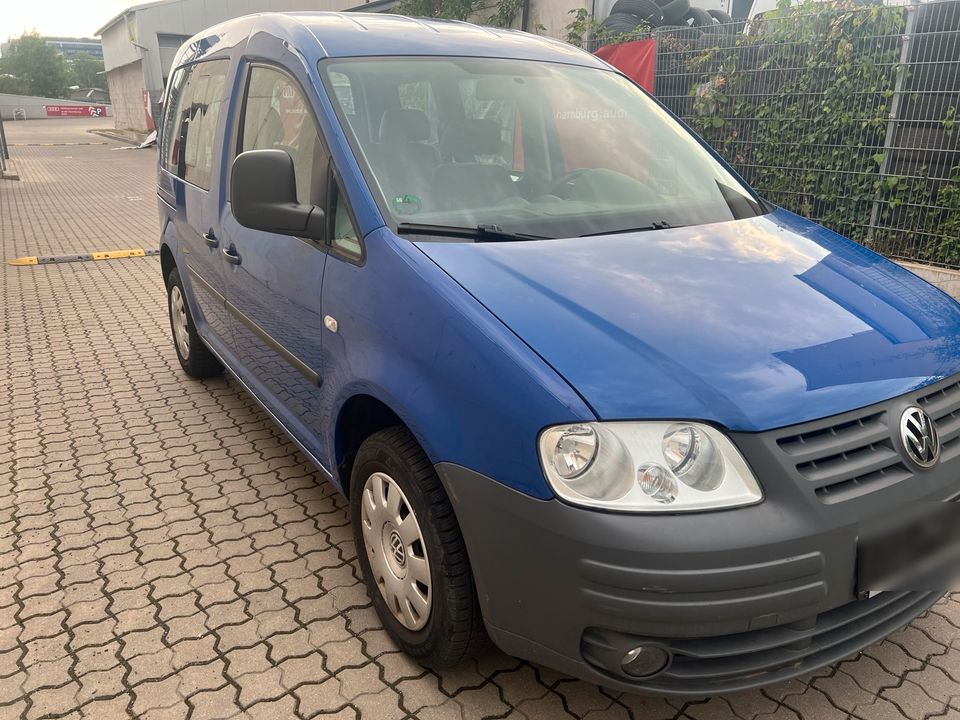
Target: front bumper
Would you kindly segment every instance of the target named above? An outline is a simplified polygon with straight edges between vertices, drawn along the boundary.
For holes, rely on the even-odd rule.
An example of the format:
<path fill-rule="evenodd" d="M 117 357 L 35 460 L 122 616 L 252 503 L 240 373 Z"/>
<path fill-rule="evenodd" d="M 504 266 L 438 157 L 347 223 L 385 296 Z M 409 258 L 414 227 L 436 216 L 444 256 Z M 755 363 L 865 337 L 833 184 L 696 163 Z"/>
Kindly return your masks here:
<path fill-rule="evenodd" d="M 450 497 L 464 535 L 488 632 L 502 650 L 602 685 L 626 691 L 689 696 L 711 695 L 756 687 L 795 677 L 845 658 L 907 624 L 939 599 L 943 592 L 885 593 L 862 601 L 855 595 L 856 524 L 811 526 L 804 513 L 791 512 L 770 499 L 754 507 L 719 512 L 664 516 L 644 516 L 604 513 L 531 498 L 463 467 L 441 463 L 436 467 Z M 666 671 L 648 679 L 633 679 L 620 672 L 619 662 L 628 650 L 647 641 L 668 649 L 673 659 Z"/>
<path fill-rule="evenodd" d="M 765 500 L 754 506 L 712 512 L 646 515 L 604 512 L 533 498 L 462 467 L 441 462 L 437 467 L 464 534 L 487 628 L 501 649 L 596 683 L 624 690 L 690 696 L 743 690 L 802 675 L 855 653 L 908 623 L 937 601 L 943 592 L 887 592 L 868 598 L 858 586 L 858 543 L 868 548 L 867 530 L 890 531 L 913 503 L 955 500 L 960 490 L 960 380 L 956 376 L 883 403 L 797 426 L 760 433 L 734 433 L 730 435 L 760 481 Z M 943 448 L 939 464 L 922 470 L 906 460 L 899 429 L 901 413 L 914 405 L 924 408 L 935 422 Z M 673 659 L 663 671 L 640 680 L 624 674 L 620 663 L 627 651 L 646 642 L 666 651 Z"/>

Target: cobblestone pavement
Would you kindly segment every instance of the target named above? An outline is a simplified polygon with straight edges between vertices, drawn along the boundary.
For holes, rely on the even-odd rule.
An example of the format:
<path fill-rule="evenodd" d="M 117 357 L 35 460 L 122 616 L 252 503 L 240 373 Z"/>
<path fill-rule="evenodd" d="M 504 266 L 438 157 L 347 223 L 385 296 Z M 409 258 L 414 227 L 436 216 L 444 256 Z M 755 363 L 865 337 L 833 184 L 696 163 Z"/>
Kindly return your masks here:
<path fill-rule="evenodd" d="M 944 600 L 911 626 L 831 670 L 765 690 L 687 702 L 619 694 L 492 652 L 453 671 L 427 672 L 398 652 L 382 630 L 359 580 L 344 501 L 317 475 L 280 430 L 231 379 L 195 382 L 181 374 L 170 342 L 157 257 L 33 267 L 2 266 L 2 352 L 0 416 L 0 717 L 181 718 L 248 717 L 424 718 L 575 718 L 829 720 L 846 717 L 873 720 L 960 717 L 960 596 Z M 0 181 L 0 258 L 155 245 L 158 227 L 154 185 L 155 151 L 122 150 L 122 145 L 85 132 L 91 120 L 53 120 L 6 124 L 21 182 Z"/>

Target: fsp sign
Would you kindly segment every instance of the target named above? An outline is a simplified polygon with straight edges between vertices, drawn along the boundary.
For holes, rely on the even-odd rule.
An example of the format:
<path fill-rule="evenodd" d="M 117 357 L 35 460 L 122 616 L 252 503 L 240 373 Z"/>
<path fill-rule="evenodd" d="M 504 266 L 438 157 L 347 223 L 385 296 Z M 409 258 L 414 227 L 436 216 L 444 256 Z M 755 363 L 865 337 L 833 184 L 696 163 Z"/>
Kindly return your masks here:
<path fill-rule="evenodd" d="M 108 108 L 104 105 L 46 105 L 44 107 L 47 117 L 106 117 Z"/>

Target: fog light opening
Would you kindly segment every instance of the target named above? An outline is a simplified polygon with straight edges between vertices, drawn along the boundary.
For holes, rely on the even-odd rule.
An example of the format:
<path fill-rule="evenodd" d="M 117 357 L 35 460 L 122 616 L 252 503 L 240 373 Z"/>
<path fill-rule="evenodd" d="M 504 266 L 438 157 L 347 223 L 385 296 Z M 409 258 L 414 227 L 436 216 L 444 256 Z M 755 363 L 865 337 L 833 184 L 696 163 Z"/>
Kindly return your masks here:
<path fill-rule="evenodd" d="M 671 657 L 668 651 L 661 647 L 654 645 L 642 645 L 628 651 L 624 656 L 621 662 L 621 669 L 627 675 L 634 678 L 647 678 L 662 672 L 669 665 Z"/>

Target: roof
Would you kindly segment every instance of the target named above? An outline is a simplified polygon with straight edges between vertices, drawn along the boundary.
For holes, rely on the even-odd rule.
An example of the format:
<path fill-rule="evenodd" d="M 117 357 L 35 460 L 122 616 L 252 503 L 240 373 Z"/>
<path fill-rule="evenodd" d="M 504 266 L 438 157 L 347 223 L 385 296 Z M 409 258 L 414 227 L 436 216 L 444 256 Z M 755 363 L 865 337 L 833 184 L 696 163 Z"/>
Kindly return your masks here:
<path fill-rule="evenodd" d="M 141 10 L 155 6 L 159 6 L 181 1 L 181 0 L 155 0 L 153 1 L 130 6 L 113 17 L 108 21 L 93 34 L 101 37 L 103 32 L 129 14 Z"/>
<path fill-rule="evenodd" d="M 303 53 L 317 57 L 426 56 L 503 57 L 593 66 L 607 68 L 606 64 L 593 56 L 567 43 L 514 30 L 485 27 L 461 21 L 412 18 L 391 14 L 348 12 L 296 12 L 292 13 L 265 13 L 227 21 L 195 35 L 188 44 L 204 44 L 212 52 L 218 43 L 213 38 L 244 26 L 250 27 L 251 35 L 258 31 L 265 31 L 291 41 Z M 312 40 L 316 43 L 312 50 L 308 47 Z"/>

